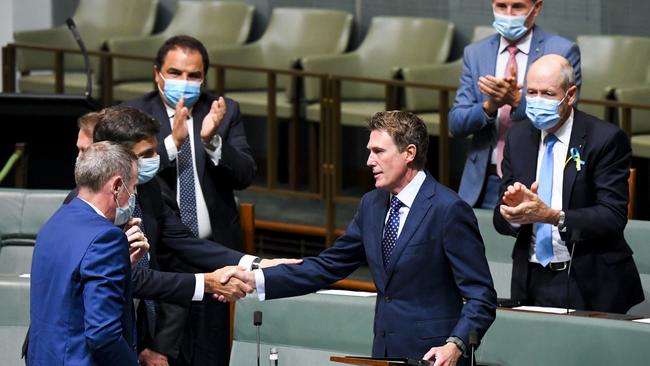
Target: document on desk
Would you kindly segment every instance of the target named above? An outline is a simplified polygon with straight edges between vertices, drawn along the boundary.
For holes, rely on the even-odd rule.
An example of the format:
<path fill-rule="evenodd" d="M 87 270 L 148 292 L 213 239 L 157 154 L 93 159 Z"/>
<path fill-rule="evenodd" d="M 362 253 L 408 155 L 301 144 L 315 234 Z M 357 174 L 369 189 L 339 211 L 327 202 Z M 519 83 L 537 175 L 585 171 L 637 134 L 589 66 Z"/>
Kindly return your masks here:
<path fill-rule="evenodd" d="M 30 273 L 22 273 L 24 274 L 20 274 L 19 277 L 22 278 L 30 278 Z"/>
<path fill-rule="evenodd" d="M 319 294 L 339 295 L 346 296 L 367 297 L 371 297 L 376 296 L 376 293 L 372 292 L 354 291 L 330 289 L 332 290 L 321 290 L 316 292 Z"/>
<path fill-rule="evenodd" d="M 650 318 L 644 318 L 640 319 L 635 319 L 631 321 L 643 323 L 650 324 Z"/>
<path fill-rule="evenodd" d="M 516 310 L 520 310 L 538 312 L 557 314 L 563 314 L 567 313 L 567 309 L 565 308 L 548 307 L 532 306 L 518 306 L 511 309 Z M 568 312 L 575 312 L 575 309 L 569 309 Z"/>

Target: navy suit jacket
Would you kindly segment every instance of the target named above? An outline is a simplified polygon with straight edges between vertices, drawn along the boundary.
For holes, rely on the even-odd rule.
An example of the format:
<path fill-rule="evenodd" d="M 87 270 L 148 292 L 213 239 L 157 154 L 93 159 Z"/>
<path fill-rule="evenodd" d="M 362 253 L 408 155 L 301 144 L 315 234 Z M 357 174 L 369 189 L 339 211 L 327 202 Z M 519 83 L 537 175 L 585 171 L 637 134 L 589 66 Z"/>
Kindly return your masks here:
<path fill-rule="evenodd" d="M 256 167 L 251 150 L 247 142 L 241 115 L 238 104 L 229 98 L 225 98 L 227 111 L 217 133 L 222 137 L 221 157 L 219 165 L 215 166 L 205 151 L 200 136 L 203 118 L 208 114 L 212 104 L 218 97 L 203 92 L 192 109 L 194 142 L 196 167 L 199 180 L 209 212 L 213 240 L 234 249 L 243 250 L 243 242 L 238 210 L 233 191 L 245 189 L 251 184 L 256 172 Z M 176 191 L 177 174 L 176 161 L 170 162 L 163 140 L 171 134 L 171 128 L 164 104 L 157 90 L 124 104 L 140 109 L 160 121 L 161 129 L 158 138 L 158 152 L 162 158 L 159 174 L 172 190 Z"/>
<path fill-rule="evenodd" d="M 385 219 L 389 205 L 389 192 L 375 189 L 363 196 L 356 214 L 343 236 L 317 257 L 305 258 L 301 265 L 285 265 L 264 269 L 266 297 L 270 299 L 299 295 L 315 291 L 349 275 L 364 262 L 368 264 L 378 291 L 374 327 L 373 356 L 404 357 L 421 358 L 431 347 L 443 345 L 449 336 L 458 336 L 469 346 L 469 333 L 476 330 L 482 338 L 495 317 L 496 296 L 485 255 L 485 251 L 473 210 L 452 191 L 437 182 L 428 173 L 407 217 L 393 252 L 389 267 L 385 269 L 382 261 L 381 244 Z M 461 357 L 460 364 L 468 360 Z"/>
<path fill-rule="evenodd" d="M 463 60 L 463 68 L 455 101 L 449 115 L 451 132 L 454 136 L 464 138 L 472 134 L 472 139 L 460 184 L 459 191 L 460 197 L 472 206 L 476 205 L 484 184 L 491 155 L 491 148 L 497 139 L 495 123 L 488 121 L 482 107 L 483 103 L 488 97 L 481 93 L 478 86 L 478 79 L 483 76 L 495 74 L 497 55 L 501 35 L 495 34 L 479 42 L 469 45 L 465 48 Z M 576 77 L 576 83 L 580 89 L 581 81 L 580 52 L 576 44 L 562 37 L 544 32 L 540 27 L 534 26 L 526 71 L 530 64 L 543 55 L 552 54 L 558 54 L 568 59 L 574 69 Z M 519 107 L 512 111 L 512 119 L 514 123 L 525 119 L 526 100 L 522 97 Z M 523 93 L 525 95 L 526 86 L 524 82 Z"/>
<path fill-rule="evenodd" d="M 79 199 L 74 199 L 70 204 L 62 206 L 48 221 L 40 231 L 35 244 L 31 270 L 30 313 L 31 327 L 29 339 L 28 363 L 33 366 L 40 365 L 72 364 L 79 365 L 138 365 L 135 347 L 135 333 L 131 294 L 130 268 L 127 239 L 122 230 L 94 211 L 91 206 Z"/>
<path fill-rule="evenodd" d="M 632 251 L 624 239 L 624 229 L 627 222 L 628 178 L 631 155 L 629 138 L 616 126 L 574 109 L 574 118 L 569 148 L 576 147 L 585 163 L 579 172 L 572 159 L 565 167 L 563 179 L 562 202 L 567 232 L 560 234 L 566 243 L 570 238 L 577 239 L 572 269 L 581 292 L 592 310 L 620 313 L 625 313 L 632 306 L 642 301 L 644 297 L 638 272 L 632 257 Z M 541 132 L 529 122 L 523 122 L 516 125 L 509 131 L 504 149 L 503 178 L 501 182 L 500 197 L 508 186 L 518 181 L 529 187 L 535 180 Z M 513 252 L 512 297 L 526 301 L 526 289 L 528 269 L 528 256 L 532 233 L 532 225 L 523 225 L 517 231 L 501 216 L 498 204 L 494 212 L 494 225 L 501 234 L 517 236 Z M 558 295 L 562 299 L 566 297 L 563 293 Z"/>

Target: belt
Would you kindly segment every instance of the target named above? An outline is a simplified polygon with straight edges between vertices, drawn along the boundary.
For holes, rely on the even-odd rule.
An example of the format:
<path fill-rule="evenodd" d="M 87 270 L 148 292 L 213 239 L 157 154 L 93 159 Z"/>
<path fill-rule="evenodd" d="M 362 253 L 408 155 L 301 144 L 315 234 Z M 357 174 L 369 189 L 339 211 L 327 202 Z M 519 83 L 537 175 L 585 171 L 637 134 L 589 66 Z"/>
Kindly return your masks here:
<path fill-rule="evenodd" d="M 543 268 L 552 271 L 557 271 L 555 272 L 563 271 L 567 269 L 570 262 L 569 261 L 565 261 L 563 262 L 558 262 L 550 263 L 545 267 L 541 267 Z M 537 265 L 542 266 L 541 264 L 537 263 L 536 262 Z"/>
<path fill-rule="evenodd" d="M 497 170 L 496 164 L 489 164 L 487 170 L 488 174 L 493 175 L 498 175 Z"/>

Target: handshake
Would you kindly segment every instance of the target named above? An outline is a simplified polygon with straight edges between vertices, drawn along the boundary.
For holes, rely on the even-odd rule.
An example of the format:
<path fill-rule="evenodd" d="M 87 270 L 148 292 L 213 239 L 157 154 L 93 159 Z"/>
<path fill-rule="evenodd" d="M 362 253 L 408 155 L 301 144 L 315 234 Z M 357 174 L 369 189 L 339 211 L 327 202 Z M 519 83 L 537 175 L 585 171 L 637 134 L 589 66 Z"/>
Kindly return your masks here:
<path fill-rule="evenodd" d="M 254 273 L 239 266 L 228 266 L 219 269 L 213 272 L 204 274 L 205 288 L 205 292 L 210 294 L 219 301 L 224 302 L 230 302 L 238 300 L 253 292 L 256 288 L 255 277 Z M 298 264 L 303 261 L 299 259 L 262 259 L 260 263 L 261 268 L 272 267 L 281 264 Z"/>

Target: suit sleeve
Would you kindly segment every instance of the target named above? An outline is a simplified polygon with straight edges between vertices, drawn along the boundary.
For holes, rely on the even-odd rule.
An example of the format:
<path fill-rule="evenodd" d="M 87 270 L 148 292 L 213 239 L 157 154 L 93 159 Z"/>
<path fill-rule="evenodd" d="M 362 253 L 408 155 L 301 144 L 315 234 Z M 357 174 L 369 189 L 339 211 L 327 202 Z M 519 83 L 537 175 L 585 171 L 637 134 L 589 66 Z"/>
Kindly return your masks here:
<path fill-rule="evenodd" d="M 218 131 L 222 138 L 222 146 L 221 159 L 218 166 L 208 163 L 213 174 L 217 174 L 215 181 L 228 186 L 230 190 L 242 190 L 246 188 L 251 184 L 256 173 L 256 166 L 251 149 L 247 142 L 243 122 L 238 103 L 231 100 L 227 99 L 227 116 L 229 123 L 227 127 L 224 131 Z"/>
<path fill-rule="evenodd" d="M 344 235 L 337 239 L 333 246 L 323 251 L 316 257 L 304 258 L 303 263 L 296 265 L 284 265 L 263 269 L 265 280 L 266 298 L 270 299 L 296 296 L 314 292 L 348 276 L 366 260 L 364 248 L 361 237 L 361 229 L 359 225 L 359 210 L 348 226 Z"/>
<path fill-rule="evenodd" d="M 128 243 L 124 234 L 116 227 L 107 231 L 95 238 L 85 254 L 80 265 L 80 273 L 83 290 L 85 333 L 87 343 L 97 365 L 137 365 L 136 353 L 123 336 L 124 330 L 122 320 L 125 311 L 130 311 L 131 307 L 125 303 L 131 300 L 129 294 L 125 292 L 130 276 L 128 248 Z"/>
<path fill-rule="evenodd" d="M 628 179 L 631 156 L 631 149 L 629 139 L 622 130 L 618 129 L 616 133 L 610 138 L 596 151 L 585 159 L 586 164 L 590 164 L 592 170 L 589 178 L 592 182 L 593 206 L 565 210 L 567 231 L 569 234 L 575 230 L 580 230 L 579 240 L 600 240 L 618 235 L 623 232 L 627 223 Z M 574 195 L 579 193 L 574 191 Z"/>
<path fill-rule="evenodd" d="M 481 95 L 475 95 L 475 85 L 477 81 L 474 77 L 472 70 L 473 63 L 475 62 L 469 48 L 465 48 L 463 62 L 463 67 L 460 78 L 460 84 L 454 104 L 449 114 L 450 124 L 450 130 L 453 136 L 463 138 L 478 132 L 490 123 L 487 118 L 483 109 L 482 103 L 483 103 Z"/>
<path fill-rule="evenodd" d="M 466 301 L 463 306 L 459 320 L 451 335 L 461 338 L 465 344 L 469 346 L 469 333 L 474 330 L 482 338 L 496 317 L 496 294 L 485 254 L 485 250 L 475 217 L 471 208 L 463 201 L 458 200 L 448 207 L 447 212 L 444 217 L 445 227 L 443 242 L 444 250 L 457 286 L 461 295 Z"/>
<path fill-rule="evenodd" d="M 133 297 L 141 299 L 150 299 L 160 301 L 184 304 L 191 301 L 194 293 L 195 285 L 195 275 L 191 273 L 185 273 L 165 272 L 135 267 L 132 273 Z"/>

